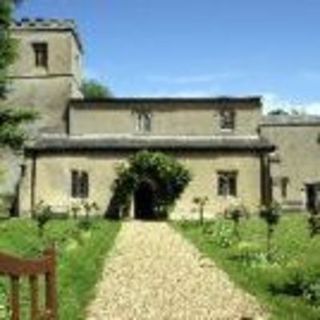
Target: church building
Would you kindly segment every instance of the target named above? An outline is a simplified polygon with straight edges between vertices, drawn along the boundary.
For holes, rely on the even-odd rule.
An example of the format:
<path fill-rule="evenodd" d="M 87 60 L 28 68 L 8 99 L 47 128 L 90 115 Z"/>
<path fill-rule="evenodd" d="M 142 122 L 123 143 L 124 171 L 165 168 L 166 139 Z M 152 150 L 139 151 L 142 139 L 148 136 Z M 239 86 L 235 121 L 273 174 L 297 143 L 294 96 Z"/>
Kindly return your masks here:
<path fill-rule="evenodd" d="M 117 177 L 116 168 L 119 164 L 127 162 L 129 156 L 143 150 L 158 151 L 173 156 L 191 172 L 193 178 L 171 213 L 170 218 L 175 219 L 183 218 L 190 219 L 197 217 L 194 202 L 195 197 L 209 197 L 205 212 L 207 218 L 223 213 L 232 203 L 241 203 L 253 213 L 271 197 L 272 179 L 270 166 L 278 151 L 271 133 L 264 134 L 270 126 L 264 116 L 260 97 L 172 98 L 127 98 L 83 99 L 81 92 L 81 64 L 83 48 L 75 24 L 69 20 L 34 20 L 24 19 L 12 25 L 12 31 L 20 43 L 20 56 L 11 73 L 13 89 L 7 103 L 11 105 L 27 105 L 40 111 L 43 116 L 36 125 L 38 136 L 25 148 L 25 157 L 19 191 L 19 215 L 29 215 L 38 203 L 42 202 L 50 206 L 55 213 L 68 213 L 74 205 L 85 201 L 96 202 L 101 215 L 108 215 L 112 193 L 112 184 Z M 140 199 L 133 194 L 130 218 L 140 217 L 143 204 L 136 202 Z M 312 167 L 309 172 L 320 177 L 318 169 Z M 304 202 L 299 194 L 300 204 Z"/>

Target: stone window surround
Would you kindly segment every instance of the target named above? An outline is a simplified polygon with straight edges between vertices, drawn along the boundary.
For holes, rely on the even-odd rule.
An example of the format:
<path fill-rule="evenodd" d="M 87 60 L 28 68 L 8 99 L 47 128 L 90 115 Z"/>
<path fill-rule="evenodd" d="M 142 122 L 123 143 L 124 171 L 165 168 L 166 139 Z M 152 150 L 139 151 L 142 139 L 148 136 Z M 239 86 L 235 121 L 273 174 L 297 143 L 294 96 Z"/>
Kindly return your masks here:
<path fill-rule="evenodd" d="M 224 108 L 223 109 L 219 111 L 219 126 L 221 131 L 224 132 L 232 132 L 235 128 L 236 116 L 236 112 L 234 109 L 230 109 Z"/>
<path fill-rule="evenodd" d="M 223 197 L 232 196 L 236 197 L 238 192 L 238 171 L 234 170 L 220 170 L 218 171 L 217 172 L 217 195 Z"/>
<path fill-rule="evenodd" d="M 136 123 L 136 132 L 142 134 L 147 134 L 151 132 L 152 130 L 152 115 L 150 111 L 146 110 L 137 110 L 135 111 Z"/>
<path fill-rule="evenodd" d="M 32 45 L 34 53 L 34 62 L 36 67 L 39 68 L 48 68 L 48 58 L 49 54 L 48 49 L 48 43 L 43 41 L 41 42 L 33 42 Z"/>
<path fill-rule="evenodd" d="M 87 171 L 72 169 L 71 172 L 71 197 L 77 199 L 77 198 L 82 199 L 88 198 L 89 196 L 89 176 Z"/>

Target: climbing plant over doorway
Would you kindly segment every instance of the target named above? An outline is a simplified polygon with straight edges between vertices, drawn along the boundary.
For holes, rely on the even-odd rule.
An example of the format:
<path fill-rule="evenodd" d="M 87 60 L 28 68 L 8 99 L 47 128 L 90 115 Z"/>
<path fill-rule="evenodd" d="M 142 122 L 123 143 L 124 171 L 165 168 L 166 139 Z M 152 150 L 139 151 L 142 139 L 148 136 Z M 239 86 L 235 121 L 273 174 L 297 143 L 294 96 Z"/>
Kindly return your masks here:
<path fill-rule="evenodd" d="M 191 180 L 191 174 L 185 167 L 174 158 L 163 153 L 157 152 L 142 151 L 129 158 L 129 163 L 120 165 L 116 168 L 117 172 L 117 178 L 113 185 L 113 190 L 114 194 L 113 199 L 114 204 L 118 207 L 120 216 L 128 215 L 133 194 L 141 182 L 146 181 L 152 181 L 156 189 L 155 192 L 154 205 L 157 218 L 162 218 L 167 217 L 171 209 L 174 207 L 175 203 Z"/>

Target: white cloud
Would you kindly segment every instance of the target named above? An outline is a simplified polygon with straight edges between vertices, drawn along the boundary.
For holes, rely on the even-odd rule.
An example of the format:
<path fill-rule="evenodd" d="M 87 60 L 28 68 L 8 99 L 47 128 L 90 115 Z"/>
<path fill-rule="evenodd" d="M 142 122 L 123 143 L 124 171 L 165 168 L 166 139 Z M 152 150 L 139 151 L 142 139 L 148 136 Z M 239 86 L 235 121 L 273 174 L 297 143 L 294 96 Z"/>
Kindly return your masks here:
<path fill-rule="evenodd" d="M 297 110 L 304 113 L 313 114 L 320 114 L 320 100 L 318 101 L 303 102 L 293 99 L 286 99 L 282 98 L 275 94 L 271 93 L 265 93 L 267 94 L 263 94 L 263 97 L 264 111 L 267 112 L 274 109 L 283 109 L 287 111 Z"/>

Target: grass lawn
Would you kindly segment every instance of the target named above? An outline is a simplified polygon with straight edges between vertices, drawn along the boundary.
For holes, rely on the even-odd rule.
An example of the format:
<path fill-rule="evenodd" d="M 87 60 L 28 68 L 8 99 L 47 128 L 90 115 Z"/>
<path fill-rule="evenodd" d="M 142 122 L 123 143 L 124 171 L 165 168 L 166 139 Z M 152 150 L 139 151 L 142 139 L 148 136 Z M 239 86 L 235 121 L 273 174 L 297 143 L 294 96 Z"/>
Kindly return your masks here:
<path fill-rule="evenodd" d="M 94 287 L 100 276 L 105 258 L 108 252 L 112 246 L 115 238 L 120 228 L 120 223 L 102 220 L 93 220 L 92 224 L 89 230 L 85 230 L 79 227 L 79 222 L 71 219 L 65 220 L 56 220 L 50 221 L 45 227 L 43 239 L 38 236 L 37 228 L 35 222 L 27 219 L 15 219 L 0 222 L 0 250 L 12 254 L 24 257 L 36 257 L 50 242 L 55 241 L 57 245 L 58 257 L 57 275 L 58 285 L 59 307 L 59 318 L 63 320 L 71 320 L 84 319 L 84 311 L 87 304 L 94 295 Z M 6 305 L 7 287 L 7 282 L 2 277 L 0 285 L 0 303 L 2 306 Z M 28 303 L 26 296 L 27 290 L 26 280 L 22 285 L 22 296 L 21 300 L 24 311 L 28 309 L 26 306 Z M 23 314 L 22 319 L 29 319 L 29 315 Z"/>
<path fill-rule="evenodd" d="M 266 224 L 257 217 L 244 220 L 240 226 L 241 238 L 240 242 L 234 237 L 232 222 L 221 218 L 215 222 L 206 222 L 202 227 L 196 222 L 175 222 L 174 227 L 181 231 L 203 253 L 213 259 L 218 266 L 225 270 L 238 285 L 257 297 L 260 302 L 272 315 L 272 319 L 320 319 L 320 236 L 310 239 L 307 223 L 307 216 L 302 214 L 288 214 L 283 217 L 276 229 L 273 240 L 273 260 L 269 263 L 265 255 L 266 242 Z"/>

